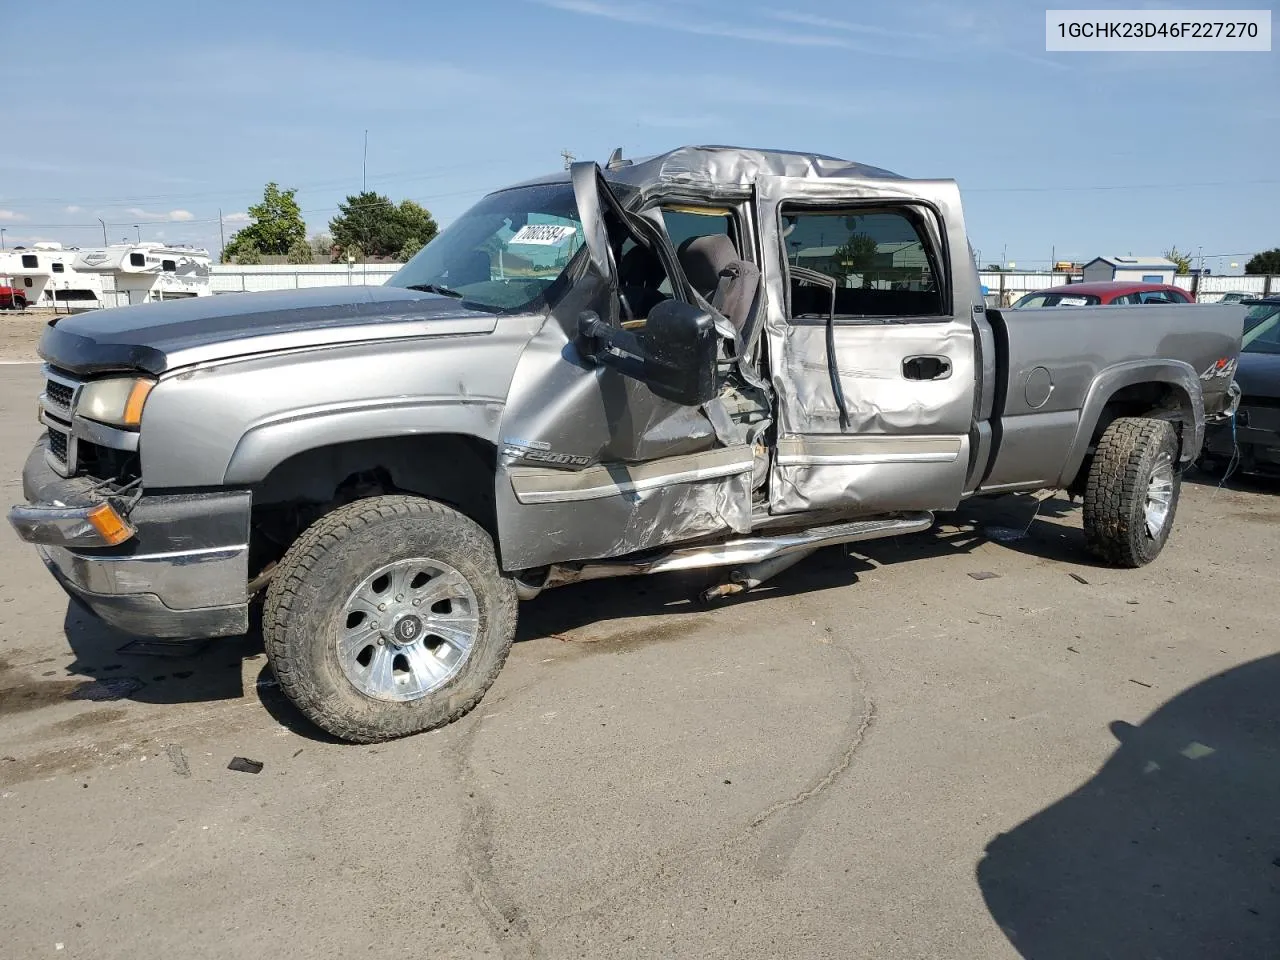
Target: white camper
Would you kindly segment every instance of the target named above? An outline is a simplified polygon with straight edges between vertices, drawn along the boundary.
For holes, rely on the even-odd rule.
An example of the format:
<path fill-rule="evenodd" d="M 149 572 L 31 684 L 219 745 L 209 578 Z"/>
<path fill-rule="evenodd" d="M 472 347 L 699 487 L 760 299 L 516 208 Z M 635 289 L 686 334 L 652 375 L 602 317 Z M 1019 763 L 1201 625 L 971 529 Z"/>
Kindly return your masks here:
<path fill-rule="evenodd" d="M 77 272 L 101 276 L 104 306 L 128 305 L 182 298 L 211 295 L 210 273 L 211 257 L 207 250 L 190 246 L 145 242 L 79 250 L 73 265 Z"/>
<path fill-rule="evenodd" d="M 65 249 L 57 242 L 41 242 L 24 249 L 11 251 L 3 271 L 12 278 L 12 285 L 23 293 L 30 306 L 67 311 L 94 309 L 102 306 L 103 279 L 98 275 L 78 273 L 73 266 L 79 252 L 76 248 Z"/>

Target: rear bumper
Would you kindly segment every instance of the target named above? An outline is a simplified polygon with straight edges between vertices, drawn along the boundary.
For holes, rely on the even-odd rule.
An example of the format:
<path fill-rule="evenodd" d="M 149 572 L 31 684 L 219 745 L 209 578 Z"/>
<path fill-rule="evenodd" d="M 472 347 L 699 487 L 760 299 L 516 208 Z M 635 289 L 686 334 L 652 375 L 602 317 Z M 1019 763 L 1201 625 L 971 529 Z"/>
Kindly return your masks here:
<path fill-rule="evenodd" d="M 213 637 L 239 634 L 248 630 L 248 535 L 251 497 L 248 491 L 240 491 L 160 496 L 143 495 L 126 515 L 135 535 L 113 548 L 66 542 L 64 535 L 68 520 L 96 499 L 91 479 L 58 477 L 46 463 L 43 442 L 32 451 L 23 470 L 24 495 L 43 522 L 29 523 L 32 511 L 20 506 L 11 511 L 11 521 L 22 538 L 37 544 L 49 570 L 66 591 L 103 620 L 125 631 L 148 637 Z"/>

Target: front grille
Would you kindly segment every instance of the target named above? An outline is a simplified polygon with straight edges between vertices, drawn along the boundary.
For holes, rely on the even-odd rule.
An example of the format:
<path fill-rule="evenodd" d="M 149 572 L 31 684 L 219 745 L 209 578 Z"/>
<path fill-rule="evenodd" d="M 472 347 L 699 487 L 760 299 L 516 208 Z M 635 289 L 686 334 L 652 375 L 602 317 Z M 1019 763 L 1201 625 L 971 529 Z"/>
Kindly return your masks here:
<path fill-rule="evenodd" d="M 69 411 L 71 406 L 74 390 L 71 386 L 55 380 L 46 380 L 45 393 L 50 405 Z"/>
<path fill-rule="evenodd" d="M 56 460 L 65 465 L 68 457 L 68 435 L 57 430 L 51 429 L 48 432 L 48 441 L 49 451 Z"/>

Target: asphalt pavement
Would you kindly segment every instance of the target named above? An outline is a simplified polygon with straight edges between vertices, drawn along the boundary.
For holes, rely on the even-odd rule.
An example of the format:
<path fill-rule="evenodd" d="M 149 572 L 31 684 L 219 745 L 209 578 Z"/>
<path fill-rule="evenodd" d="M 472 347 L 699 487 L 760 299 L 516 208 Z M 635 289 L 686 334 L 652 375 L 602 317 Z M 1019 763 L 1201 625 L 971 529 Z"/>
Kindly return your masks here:
<path fill-rule="evenodd" d="M 1280 485 L 1199 479 L 1185 484 L 1174 536 L 1161 559 L 1138 572 L 1095 567 L 1083 550 L 1078 504 L 1016 496 L 966 506 L 927 535 L 826 550 L 737 602 L 699 608 L 690 581 L 673 576 L 607 581 L 550 591 L 522 608 L 519 640 L 498 682 L 473 714 L 442 731 L 368 748 L 331 743 L 282 700 L 255 636 L 213 643 L 180 657 L 147 655 L 69 604 L 31 549 L 0 528 L 0 952 L 6 958 L 402 957 L 809 958 L 1247 958 L 1280 956 L 1280 642 L 1275 603 Z M 37 433 L 38 366 L 4 364 L 0 369 L 0 484 L 6 505 L 20 498 L 19 468 Z M 235 756 L 262 763 L 259 774 L 227 769 Z"/>

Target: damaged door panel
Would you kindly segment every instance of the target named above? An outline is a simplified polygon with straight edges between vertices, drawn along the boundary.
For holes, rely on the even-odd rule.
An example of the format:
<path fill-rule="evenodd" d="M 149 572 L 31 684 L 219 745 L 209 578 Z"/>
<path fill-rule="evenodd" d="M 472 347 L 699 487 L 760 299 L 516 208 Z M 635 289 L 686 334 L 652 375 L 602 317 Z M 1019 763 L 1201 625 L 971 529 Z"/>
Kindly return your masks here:
<path fill-rule="evenodd" d="M 581 163 L 570 172 L 582 225 L 581 277 L 526 348 L 515 372 L 503 417 L 496 490 L 502 560 L 509 569 L 534 568 L 561 561 L 611 557 L 717 533 L 748 532 L 751 524 L 751 483 L 756 461 L 751 445 L 718 431 L 705 406 L 715 395 L 694 389 L 679 403 L 679 360 L 710 364 L 705 371 L 685 370 L 687 383 L 715 374 L 715 356 L 677 352 L 671 365 L 664 363 L 666 321 L 676 312 L 675 323 L 697 323 L 697 312 L 673 252 L 652 223 L 626 215 L 593 163 Z M 643 245 L 661 266 L 675 298 L 653 306 L 653 329 L 639 299 L 621 293 L 618 263 L 625 242 Z"/>
<path fill-rule="evenodd" d="M 770 485 L 770 510 L 780 514 L 834 508 L 883 511 L 955 507 L 965 489 L 975 428 L 976 369 L 972 289 L 966 271 L 955 269 L 951 257 L 967 252 L 954 185 L 913 183 L 909 197 L 894 185 L 870 180 L 761 177 L 758 182 L 763 243 L 779 263 L 768 279 L 767 327 L 779 429 Z"/>

